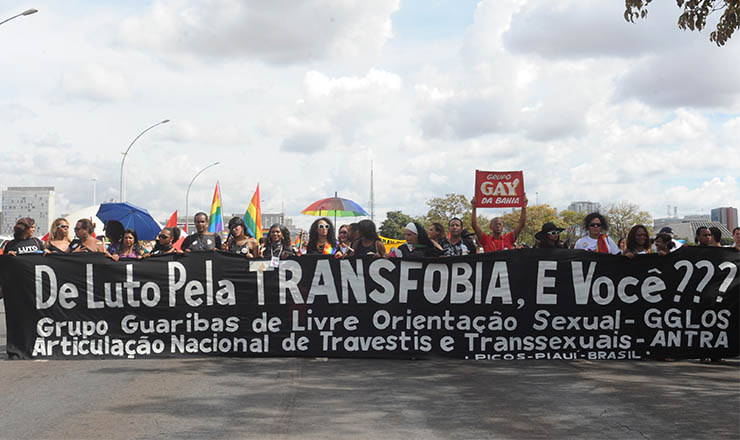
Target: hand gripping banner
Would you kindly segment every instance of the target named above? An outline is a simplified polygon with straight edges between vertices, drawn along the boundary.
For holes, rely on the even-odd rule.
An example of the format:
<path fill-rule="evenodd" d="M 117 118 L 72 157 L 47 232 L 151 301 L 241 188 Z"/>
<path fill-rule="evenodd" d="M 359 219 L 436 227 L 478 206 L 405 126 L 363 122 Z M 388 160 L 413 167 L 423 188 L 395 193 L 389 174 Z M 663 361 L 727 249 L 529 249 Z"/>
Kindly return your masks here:
<path fill-rule="evenodd" d="M 31 359 L 136 358 L 188 356 L 303 356 L 388 358 L 428 357 L 437 355 L 476 360 L 698 358 L 725 358 L 739 355 L 740 254 L 732 248 L 682 248 L 668 256 L 640 255 L 633 259 L 574 250 L 521 249 L 480 255 L 426 260 L 409 260 L 360 258 L 340 260 L 324 256 L 307 256 L 279 262 L 279 266 L 219 252 L 210 252 L 154 257 L 141 261 L 114 262 L 100 255 L 1 256 L 0 263 L 7 322 L 7 351 L 11 358 Z"/>

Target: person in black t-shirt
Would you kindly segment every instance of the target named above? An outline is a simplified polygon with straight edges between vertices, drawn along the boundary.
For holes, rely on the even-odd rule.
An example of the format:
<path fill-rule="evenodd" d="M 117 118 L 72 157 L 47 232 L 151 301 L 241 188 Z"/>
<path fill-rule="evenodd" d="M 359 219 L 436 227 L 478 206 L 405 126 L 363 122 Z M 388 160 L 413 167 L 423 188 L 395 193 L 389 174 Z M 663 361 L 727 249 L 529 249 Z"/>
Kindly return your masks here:
<path fill-rule="evenodd" d="M 196 233 L 189 236 L 183 241 L 182 248 L 183 252 L 204 251 L 209 251 L 221 249 L 221 237 L 217 234 L 207 232 L 208 226 L 208 215 L 203 212 L 198 212 L 194 217 L 194 224 L 196 229 Z"/>
<path fill-rule="evenodd" d="M 35 220 L 31 218 L 22 218 L 17 220 L 14 230 L 14 239 L 6 243 L 3 252 L 7 255 L 38 254 L 46 253 L 45 247 L 42 241 L 33 236 L 35 229 Z"/>

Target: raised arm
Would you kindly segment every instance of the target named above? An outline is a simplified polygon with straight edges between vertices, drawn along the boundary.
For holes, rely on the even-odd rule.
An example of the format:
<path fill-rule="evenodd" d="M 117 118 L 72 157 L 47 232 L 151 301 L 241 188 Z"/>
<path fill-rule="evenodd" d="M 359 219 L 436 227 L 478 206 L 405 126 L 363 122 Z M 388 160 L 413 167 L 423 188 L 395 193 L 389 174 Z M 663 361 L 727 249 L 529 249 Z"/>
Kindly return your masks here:
<path fill-rule="evenodd" d="M 520 233 L 526 225 L 526 209 L 528 202 L 527 198 L 525 193 L 523 196 L 523 202 L 524 202 L 522 207 L 518 224 L 512 232 L 512 238 L 515 243 Z"/>

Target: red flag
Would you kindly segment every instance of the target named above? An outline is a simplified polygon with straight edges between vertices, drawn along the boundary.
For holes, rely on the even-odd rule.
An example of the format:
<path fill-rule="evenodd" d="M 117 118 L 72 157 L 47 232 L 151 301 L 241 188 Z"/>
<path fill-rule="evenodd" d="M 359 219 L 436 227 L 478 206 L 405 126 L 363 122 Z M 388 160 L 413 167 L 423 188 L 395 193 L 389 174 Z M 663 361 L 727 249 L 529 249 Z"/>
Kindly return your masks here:
<path fill-rule="evenodd" d="M 166 227 L 176 227 L 177 225 L 177 216 L 178 212 L 179 211 L 175 210 L 167 222 L 165 226 Z"/>
<path fill-rule="evenodd" d="M 177 215 L 179 211 L 175 210 L 169 219 L 165 227 L 166 228 L 170 227 L 171 228 L 177 227 Z M 185 226 L 181 231 L 181 236 L 173 245 L 177 250 L 181 250 L 182 243 L 183 243 L 186 237 L 186 231 Z"/>

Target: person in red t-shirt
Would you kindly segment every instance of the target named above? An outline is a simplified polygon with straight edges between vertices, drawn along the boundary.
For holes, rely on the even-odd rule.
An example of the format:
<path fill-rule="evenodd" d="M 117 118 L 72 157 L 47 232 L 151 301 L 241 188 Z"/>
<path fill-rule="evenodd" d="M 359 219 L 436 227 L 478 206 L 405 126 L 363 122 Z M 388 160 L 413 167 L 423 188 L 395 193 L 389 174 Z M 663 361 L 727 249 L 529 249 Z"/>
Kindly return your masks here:
<path fill-rule="evenodd" d="M 503 235 L 503 223 L 500 217 L 493 218 L 490 223 L 492 234 L 489 235 L 483 232 L 478 224 L 477 219 L 476 199 L 472 198 L 472 226 L 479 242 L 483 248 L 483 252 L 491 252 L 514 248 L 514 245 L 521 231 L 524 227 L 526 223 L 526 208 L 528 201 L 526 194 L 523 197 L 523 204 L 518 224 L 513 231 Z"/>

